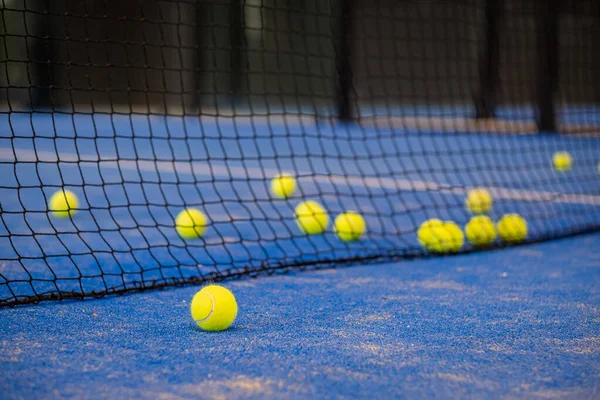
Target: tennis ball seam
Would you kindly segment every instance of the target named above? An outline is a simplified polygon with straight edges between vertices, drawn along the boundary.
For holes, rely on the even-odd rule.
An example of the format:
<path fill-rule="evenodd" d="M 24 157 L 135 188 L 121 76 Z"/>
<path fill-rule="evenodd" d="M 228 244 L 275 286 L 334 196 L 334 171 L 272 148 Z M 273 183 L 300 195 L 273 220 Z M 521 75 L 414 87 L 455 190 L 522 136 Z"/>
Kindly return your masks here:
<path fill-rule="evenodd" d="M 211 300 L 211 309 L 207 316 L 201 319 L 195 320 L 198 323 L 206 321 L 212 316 L 215 310 L 215 302 L 214 298 L 210 292 L 206 291 L 203 292 L 203 293 L 209 296 Z"/>

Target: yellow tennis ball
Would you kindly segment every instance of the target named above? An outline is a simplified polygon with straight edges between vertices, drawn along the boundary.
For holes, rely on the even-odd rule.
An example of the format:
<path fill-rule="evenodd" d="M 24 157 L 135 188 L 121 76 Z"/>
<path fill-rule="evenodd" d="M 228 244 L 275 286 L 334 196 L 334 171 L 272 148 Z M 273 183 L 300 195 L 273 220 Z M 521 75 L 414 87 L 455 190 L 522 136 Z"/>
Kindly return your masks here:
<path fill-rule="evenodd" d="M 506 214 L 498 221 L 497 226 L 498 233 L 501 239 L 507 242 L 512 243 L 517 243 L 523 241 L 527 236 L 528 230 L 527 223 L 524 218 L 517 214 Z"/>
<path fill-rule="evenodd" d="M 563 172 L 570 170 L 572 168 L 573 162 L 572 156 L 566 151 L 561 151 L 555 153 L 553 157 L 553 164 L 556 171 Z"/>
<path fill-rule="evenodd" d="M 430 239 L 429 250 L 433 252 L 441 253 L 445 253 L 449 251 L 450 244 L 453 240 L 451 233 L 445 226 L 443 222 L 441 225 L 435 225 L 431 227 L 430 234 Z"/>
<path fill-rule="evenodd" d="M 489 191 L 480 187 L 479 189 L 473 189 L 468 192 L 467 197 L 465 201 L 465 205 L 468 211 L 474 214 L 484 214 L 490 211 L 492 207 L 493 203 L 493 199 Z"/>
<path fill-rule="evenodd" d="M 364 218 L 356 212 L 348 211 L 337 216 L 334 222 L 334 229 L 339 238 L 343 241 L 355 241 L 361 238 L 366 232 L 366 223 Z"/>
<path fill-rule="evenodd" d="M 311 234 L 318 234 L 323 233 L 329 224 L 329 217 L 326 211 L 318 202 L 308 200 L 299 204 L 298 205 L 295 210 L 295 216 L 297 225 L 304 233 Z"/>
<path fill-rule="evenodd" d="M 78 197 L 72 192 L 68 190 L 62 190 L 55 193 L 51 196 L 49 204 L 50 210 L 53 214 L 55 216 L 59 218 L 66 218 L 75 214 L 79 205 Z"/>
<path fill-rule="evenodd" d="M 200 211 L 194 208 L 187 208 L 180 212 L 176 218 L 175 222 L 177 231 L 180 236 L 185 239 L 193 239 L 198 238 L 204 234 L 207 225 L 206 216 Z"/>
<path fill-rule="evenodd" d="M 470 243 L 476 246 L 486 246 L 492 243 L 497 237 L 496 227 L 490 217 L 483 215 L 472 217 L 465 227 L 466 236 Z"/>
<path fill-rule="evenodd" d="M 464 243 L 464 235 L 461 228 L 453 221 L 445 221 L 442 227 L 447 233 L 449 237 L 441 241 L 440 242 L 442 252 L 457 252 L 463 247 Z"/>
<path fill-rule="evenodd" d="M 271 192 L 275 197 L 283 199 L 291 197 L 295 192 L 297 188 L 297 184 L 296 180 L 293 176 L 284 173 L 278 175 L 271 180 Z"/>
<path fill-rule="evenodd" d="M 423 222 L 417 231 L 417 238 L 420 244 L 427 250 L 432 250 L 433 246 L 435 245 L 436 241 L 434 237 L 434 232 L 433 228 L 437 226 L 443 226 L 443 220 L 433 218 Z"/>
<path fill-rule="evenodd" d="M 422 224 L 417 232 L 417 237 L 421 245 L 429 251 L 441 253 L 455 252 L 461 249 L 464 243 L 464 235 L 460 227 L 455 223 L 451 221 L 447 221 L 445 222 L 438 219 L 431 219 L 426 221 Z"/>
<path fill-rule="evenodd" d="M 191 315 L 193 319 L 200 328 L 207 331 L 221 331 L 227 329 L 234 321 L 238 312 L 238 308 L 236 300 L 232 292 L 223 286 L 215 285 L 209 285 L 200 290 L 193 298 L 190 307 Z"/>

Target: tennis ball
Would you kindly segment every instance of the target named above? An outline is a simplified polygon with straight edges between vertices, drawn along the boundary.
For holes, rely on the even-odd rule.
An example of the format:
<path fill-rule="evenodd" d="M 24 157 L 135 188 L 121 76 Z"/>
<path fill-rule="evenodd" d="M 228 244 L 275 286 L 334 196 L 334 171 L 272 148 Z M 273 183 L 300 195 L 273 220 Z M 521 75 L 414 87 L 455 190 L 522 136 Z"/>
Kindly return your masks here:
<path fill-rule="evenodd" d="M 206 331 L 221 331 L 227 329 L 234 321 L 237 315 L 238 309 L 237 303 L 235 298 L 231 291 L 222 286 L 216 285 L 210 285 L 205 287 L 195 294 L 191 302 L 190 309 L 192 318 L 200 328 Z"/>
<path fill-rule="evenodd" d="M 75 214 L 79 205 L 78 197 L 72 192 L 68 190 L 62 190 L 55 193 L 51 196 L 49 204 L 50 206 L 50 210 L 53 214 L 55 216 L 59 218 L 66 218 Z"/>
<path fill-rule="evenodd" d="M 417 232 L 417 238 L 420 244 L 427 250 L 432 250 L 432 248 L 436 242 L 433 231 L 435 227 L 443 225 L 443 221 L 439 219 L 430 219 L 422 223 Z"/>
<path fill-rule="evenodd" d="M 466 236 L 470 243 L 476 246 L 486 246 L 492 243 L 497 237 L 496 227 L 490 217 L 482 215 L 471 218 L 465 227 Z"/>
<path fill-rule="evenodd" d="M 467 197 L 465 201 L 465 205 L 468 211 L 474 214 L 484 214 L 490 211 L 492 207 L 493 203 L 493 199 L 491 195 L 488 190 L 481 188 L 477 189 L 473 189 L 468 192 Z"/>
<path fill-rule="evenodd" d="M 341 240 L 346 242 L 358 240 L 366 233 L 366 223 L 363 217 L 356 212 L 348 211 L 337 216 L 334 222 L 334 228 L 336 233 Z"/>
<path fill-rule="evenodd" d="M 297 186 L 296 180 L 293 176 L 283 173 L 285 174 L 280 174 L 271 180 L 271 192 L 275 197 L 283 199 L 290 197 L 295 193 Z"/>
<path fill-rule="evenodd" d="M 553 162 L 555 170 L 561 172 L 569 171 L 572 167 L 573 161 L 572 156 L 568 152 L 564 151 L 560 151 L 555 153 L 553 157 Z"/>
<path fill-rule="evenodd" d="M 426 249 L 433 252 L 444 253 L 455 252 L 461 249 L 464 243 L 464 234 L 458 225 L 450 220 L 445 222 L 438 219 L 431 219 L 426 221 L 422 224 L 417 232 L 417 237 L 421 245 Z"/>
<path fill-rule="evenodd" d="M 185 239 L 192 239 L 199 238 L 205 232 L 207 223 L 205 215 L 200 211 L 194 208 L 187 208 L 180 212 L 176 218 L 175 222 L 177 231 L 180 236 Z"/>
<path fill-rule="evenodd" d="M 295 216 L 297 225 L 304 233 L 311 234 L 318 234 L 323 233 L 329 224 L 329 217 L 326 211 L 318 202 L 308 200 L 299 204 L 298 205 L 295 210 Z"/>
<path fill-rule="evenodd" d="M 460 250 L 464 244 L 464 235 L 461 229 L 455 222 L 451 221 L 447 221 L 443 224 L 442 228 L 446 231 L 449 238 L 444 238 L 444 240 L 440 241 L 441 251 L 444 252 L 456 252 Z"/>
<path fill-rule="evenodd" d="M 444 253 L 448 247 L 447 244 L 451 242 L 452 239 L 450 233 L 444 228 L 443 223 L 439 226 L 433 226 L 430 231 L 430 241 L 428 249 L 430 251 L 440 253 Z"/>
<path fill-rule="evenodd" d="M 498 221 L 497 226 L 498 233 L 501 239 L 507 242 L 512 243 L 517 243 L 523 241 L 527 237 L 528 229 L 527 224 L 524 218 L 517 214 L 506 214 Z"/>

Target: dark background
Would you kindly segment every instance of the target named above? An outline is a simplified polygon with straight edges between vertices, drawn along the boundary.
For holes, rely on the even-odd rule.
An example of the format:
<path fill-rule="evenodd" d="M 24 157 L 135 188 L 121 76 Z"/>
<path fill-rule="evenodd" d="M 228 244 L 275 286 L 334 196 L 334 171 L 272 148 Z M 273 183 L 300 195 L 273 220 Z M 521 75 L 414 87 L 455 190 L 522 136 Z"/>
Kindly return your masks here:
<path fill-rule="evenodd" d="M 0 28 L 0 100 L 16 109 L 30 106 L 59 108 L 67 111 L 183 113 L 217 113 L 230 113 L 234 86 L 239 85 L 237 104 L 241 113 L 250 105 L 259 113 L 261 109 L 293 111 L 302 106 L 307 113 L 332 111 L 336 89 L 336 53 L 341 39 L 340 18 L 341 0 L 246 0 L 240 20 L 247 28 L 237 50 L 232 51 L 231 14 L 237 1 L 199 1 L 63 0 L 15 1 L 3 0 Z M 361 104 L 471 104 L 473 93 L 478 90 L 479 58 L 485 24 L 483 0 L 431 1 L 372 0 L 354 2 L 352 54 L 353 83 L 352 100 Z M 593 0 L 563 2 L 559 17 L 559 100 L 563 103 L 589 103 L 599 101 L 598 87 L 600 22 L 598 7 Z M 498 98 L 501 104 L 523 104 L 533 101 L 538 73 L 535 32 L 538 2 L 511 0 L 505 3 L 500 22 L 500 77 Z M 241 57 L 241 72 L 232 67 L 232 57 Z"/>

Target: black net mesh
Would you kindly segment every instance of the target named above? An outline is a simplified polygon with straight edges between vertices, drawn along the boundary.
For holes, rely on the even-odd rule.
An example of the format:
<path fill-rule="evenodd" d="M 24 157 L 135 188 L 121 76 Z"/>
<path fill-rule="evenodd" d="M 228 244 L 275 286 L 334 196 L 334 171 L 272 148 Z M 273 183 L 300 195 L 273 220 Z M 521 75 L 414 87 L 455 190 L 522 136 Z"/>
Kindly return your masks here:
<path fill-rule="evenodd" d="M 0 306 L 51 299 L 76 298 L 297 269 L 382 261 L 449 252 L 421 245 L 416 232 L 423 222 L 432 218 L 455 222 L 462 229 L 472 216 L 464 201 L 471 188 L 485 188 L 495 200 L 488 216 L 495 222 L 511 212 L 523 216 L 528 228 L 526 243 L 595 230 L 600 226 L 600 109 L 599 8 L 595 1 L 486 1 L 308 0 L 182 1 L 130 0 L 34 1 L 0 0 Z M 296 225 L 295 207 L 305 200 L 319 201 L 331 219 L 323 234 L 308 234 Z M 341 241 L 332 228 L 335 216 L 350 209 L 364 216 L 367 233 L 356 241 Z M 174 225 L 180 212 L 196 208 L 206 216 L 205 232 L 199 238 L 183 238 Z M 271 179 L 283 172 L 294 176 L 299 187 L 292 197 L 280 200 L 270 192 Z M 70 190 L 79 200 L 71 214 L 52 213 L 52 195 Z M 570 153 L 574 164 L 562 172 L 553 168 L 553 155 L 560 151 Z M 471 251 L 478 248 L 467 240 L 450 251 Z M 487 249 L 510 243 L 499 236 Z"/>

